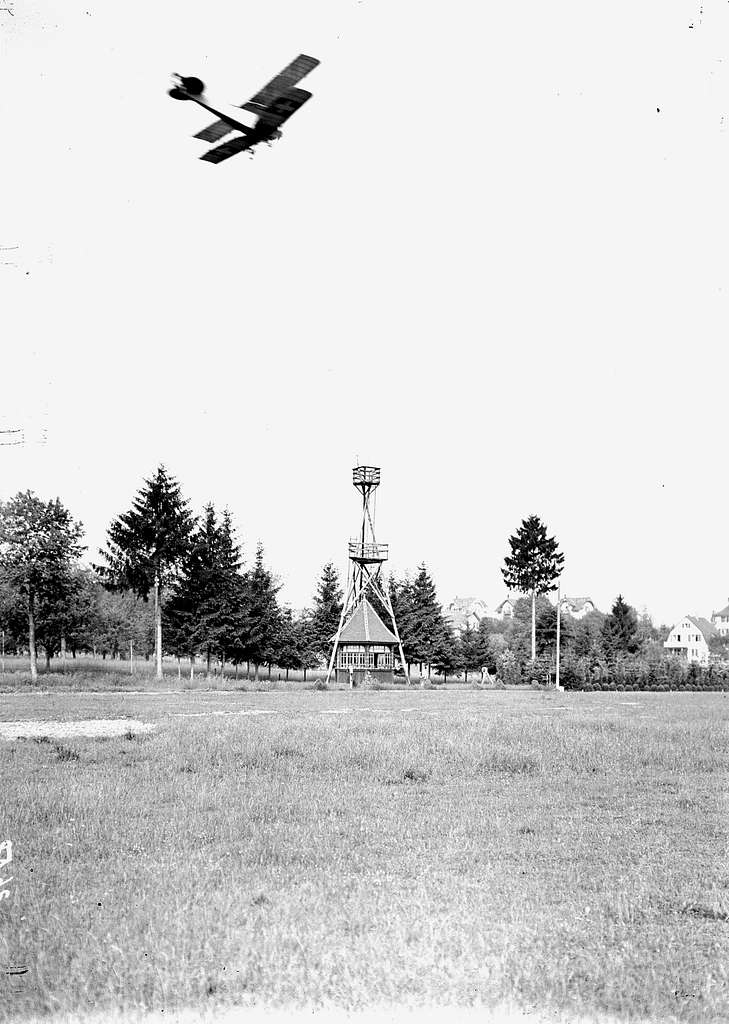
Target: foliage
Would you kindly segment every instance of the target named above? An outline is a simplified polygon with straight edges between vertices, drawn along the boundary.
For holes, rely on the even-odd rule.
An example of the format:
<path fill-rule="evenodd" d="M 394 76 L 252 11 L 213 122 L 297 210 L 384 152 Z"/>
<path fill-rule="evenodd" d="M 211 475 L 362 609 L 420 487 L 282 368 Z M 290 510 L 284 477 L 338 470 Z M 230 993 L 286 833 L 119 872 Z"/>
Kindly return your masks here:
<path fill-rule="evenodd" d="M 622 655 L 634 655 L 642 648 L 636 611 L 624 601 L 622 595 L 618 595 L 610 613 L 604 621 L 602 632 L 604 650 L 608 660 L 613 660 Z"/>
<path fill-rule="evenodd" d="M 435 647 L 432 662 L 433 666 L 438 674 L 443 676 L 446 681 L 449 676 L 458 675 L 463 666 L 461 645 L 459 640 L 454 636 L 450 630 L 443 630 Z"/>
<path fill-rule="evenodd" d="M 44 502 L 31 491 L 25 491 L 0 505 L 0 580 L 11 594 L 19 595 L 23 600 L 27 614 L 31 675 L 36 676 L 36 615 L 41 607 L 57 609 L 69 600 L 74 585 L 72 569 L 84 549 L 81 543 L 84 528 L 72 518 L 59 499 Z"/>
<path fill-rule="evenodd" d="M 410 662 L 423 663 L 430 666 L 441 653 L 445 651 L 451 633 L 444 619 L 441 607 L 437 600 L 435 585 L 425 565 L 421 564 L 414 580 L 400 596 L 400 603 L 406 605 L 404 619 L 407 648 L 403 642 L 406 659 Z"/>
<path fill-rule="evenodd" d="M 155 599 L 155 649 L 158 679 L 162 677 L 162 607 L 164 590 L 176 581 L 182 563 L 189 551 L 195 520 L 176 480 L 161 465 L 153 478 L 147 479 L 133 501 L 132 508 L 112 522 L 107 532 L 107 549 L 100 551 L 105 564 L 96 567 L 109 589 L 130 590 L 145 601 L 153 590 Z"/>
<path fill-rule="evenodd" d="M 343 596 L 338 571 L 332 562 L 328 562 L 323 568 L 317 586 L 310 623 L 311 631 L 310 643 L 312 648 L 322 661 L 328 661 L 332 650 L 332 640 L 338 629 L 342 610 Z"/>
<path fill-rule="evenodd" d="M 459 658 L 460 666 L 464 670 L 465 681 L 468 681 L 469 672 L 480 672 L 488 660 L 488 638 L 487 633 L 472 629 L 468 624 L 460 638 L 460 654 Z"/>
<path fill-rule="evenodd" d="M 556 539 L 547 535 L 546 527 L 536 515 L 524 519 L 514 535 L 509 538 L 510 554 L 505 557 L 502 575 L 508 588 L 532 595 L 531 650 L 532 661 L 536 656 L 536 596 L 556 589 L 555 582 L 562 572 L 565 556 L 559 551 Z"/>
<path fill-rule="evenodd" d="M 565 689 L 582 690 L 632 690 L 649 691 L 720 690 L 729 691 L 729 666 L 717 665 L 702 667 L 695 663 L 688 664 L 685 660 L 674 656 L 658 658 L 621 656 L 610 663 L 593 661 L 587 658 L 571 654 L 566 656 L 561 666 L 560 680 Z"/>
<path fill-rule="evenodd" d="M 230 515 L 226 510 L 219 522 L 213 504 L 207 504 L 201 521 L 191 537 L 189 546 L 180 563 L 180 568 L 165 608 L 165 620 L 168 625 L 166 646 L 175 653 L 193 656 L 203 650 L 209 659 L 213 653 L 224 660 L 227 653 L 240 647 L 246 628 L 244 611 L 245 589 L 240 548 L 235 538 Z"/>
<path fill-rule="evenodd" d="M 524 519 L 514 535 L 509 538 L 511 554 L 505 557 L 502 575 L 508 588 L 525 593 L 535 592 L 541 594 L 556 589 L 555 581 L 562 571 L 564 563 L 564 555 L 559 552 L 556 539 L 547 535 L 546 527 L 536 515 Z"/>
<path fill-rule="evenodd" d="M 105 564 L 96 567 L 106 587 L 129 590 L 146 600 L 156 584 L 161 588 L 170 586 L 175 580 L 181 564 L 188 552 L 195 522 L 177 481 L 168 474 L 164 466 L 160 466 L 153 478 L 147 479 L 133 500 L 131 509 L 113 521 L 107 531 L 107 549 L 100 552 Z"/>
<path fill-rule="evenodd" d="M 277 596 L 280 586 L 264 563 L 263 545 L 259 542 L 257 548 L 253 567 L 246 575 L 246 612 L 247 629 L 241 645 L 235 652 L 237 657 L 251 661 L 257 668 L 262 664 L 270 664 L 274 662 L 279 641 L 280 621 L 280 611 L 277 600 Z"/>

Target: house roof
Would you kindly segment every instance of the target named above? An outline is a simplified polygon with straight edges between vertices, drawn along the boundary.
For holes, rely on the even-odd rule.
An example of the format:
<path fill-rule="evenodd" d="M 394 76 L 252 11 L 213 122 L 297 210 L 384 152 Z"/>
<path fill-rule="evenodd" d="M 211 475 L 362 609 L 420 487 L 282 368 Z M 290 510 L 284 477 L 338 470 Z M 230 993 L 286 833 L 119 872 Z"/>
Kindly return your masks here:
<path fill-rule="evenodd" d="M 720 616 L 723 617 L 729 617 L 729 604 L 726 607 L 718 611 L 712 613 L 712 617 Z"/>
<path fill-rule="evenodd" d="M 360 643 L 397 643 L 397 638 L 382 621 L 366 597 L 358 606 L 342 631 L 339 642 Z"/>
<path fill-rule="evenodd" d="M 587 597 L 562 597 L 562 604 L 566 603 L 576 611 L 580 611 L 587 603 L 595 607 L 594 603 L 591 598 Z"/>
<path fill-rule="evenodd" d="M 510 604 L 513 608 L 517 599 L 508 597 L 497 606 L 495 610 L 498 612 L 502 611 L 502 610 L 506 604 Z"/>
<path fill-rule="evenodd" d="M 705 640 L 707 641 L 718 632 L 712 623 L 710 623 L 707 619 L 700 617 L 686 616 L 686 618 L 696 626 L 701 632 Z"/>

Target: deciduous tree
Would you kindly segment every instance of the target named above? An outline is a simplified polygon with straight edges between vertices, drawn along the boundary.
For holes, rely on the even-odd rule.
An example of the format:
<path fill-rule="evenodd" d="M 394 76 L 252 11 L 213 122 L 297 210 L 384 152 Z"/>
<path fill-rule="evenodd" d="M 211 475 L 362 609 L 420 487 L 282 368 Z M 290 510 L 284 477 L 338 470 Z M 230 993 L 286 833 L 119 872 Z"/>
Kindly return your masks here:
<path fill-rule="evenodd" d="M 42 602 L 57 602 L 72 589 L 72 568 L 84 549 L 81 543 L 84 527 L 75 521 L 58 499 L 44 502 L 31 491 L 26 491 L 0 505 L 0 579 L 23 599 L 27 620 L 31 679 L 37 679 L 36 616 Z"/>

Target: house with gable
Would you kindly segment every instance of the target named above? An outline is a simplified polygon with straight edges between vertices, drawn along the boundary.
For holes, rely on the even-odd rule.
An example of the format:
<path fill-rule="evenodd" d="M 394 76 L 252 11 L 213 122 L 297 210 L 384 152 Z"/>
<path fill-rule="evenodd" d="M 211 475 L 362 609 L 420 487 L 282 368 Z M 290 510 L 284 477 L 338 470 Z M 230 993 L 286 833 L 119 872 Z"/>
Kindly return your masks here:
<path fill-rule="evenodd" d="M 588 597 L 563 597 L 560 602 L 560 611 L 562 615 L 569 615 L 572 619 L 581 620 L 596 609 L 594 602 Z"/>
<path fill-rule="evenodd" d="M 502 621 L 505 619 L 513 619 L 516 602 L 515 598 L 508 597 L 495 608 L 496 618 Z"/>
<path fill-rule="evenodd" d="M 713 612 L 711 618 L 711 623 L 717 631 L 722 637 L 729 637 L 729 604 L 724 608 L 717 612 Z"/>
<path fill-rule="evenodd" d="M 496 613 L 490 610 L 486 602 L 481 599 L 469 597 L 455 597 L 444 610 L 444 616 L 454 633 L 459 636 L 468 628 L 477 631 L 483 619 L 497 619 Z"/>
<path fill-rule="evenodd" d="M 709 641 L 713 635 L 717 634 L 715 627 L 705 618 L 690 616 L 685 616 L 672 628 L 663 646 L 670 655 L 684 658 L 690 663 L 695 663 L 705 667 L 709 662 Z"/>

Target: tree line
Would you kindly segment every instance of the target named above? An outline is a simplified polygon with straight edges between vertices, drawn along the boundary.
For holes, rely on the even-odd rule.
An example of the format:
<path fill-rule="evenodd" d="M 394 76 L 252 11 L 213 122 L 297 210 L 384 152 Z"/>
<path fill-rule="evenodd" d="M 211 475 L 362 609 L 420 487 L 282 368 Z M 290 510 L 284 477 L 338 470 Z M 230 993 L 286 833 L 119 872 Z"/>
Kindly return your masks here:
<path fill-rule="evenodd" d="M 279 602 L 280 584 L 265 563 L 263 545 L 258 543 L 251 565 L 246 568 L 229 511 L 218 512 L 210 502 L 199 518 L 194 515 L 177 482 L 162 465 L 139 489 L 130 508 L 112 521 L 97 562 L 88 567 L 81 566 L 84 530 L 58 499 L 46 502 L 28 490 L 0 504 L 0 627 L 6 652 L 28 651 L 32 679 L 37 677 L 38 650 L 44 651 L 47 663 L 59 652 L 99 654 L 102 658 L 124 656 L 130 650 L 155 659 L 157 676 L 161 678 L 163 654 L 189 658 L 192 670 L 200 658 L 209 672 L 211 662 L 253 665 L 257 676 L 260 665 L 308 670 L 326 658 L 341 612 L 341 589 L 334 566 L 325 565 L 311 607 L 298 616 Z"/>
<path fill-rule="evenodd" d="M 341 616 L 343 592 L 339 575 L 332 562 L 323 566 L 311 606 L 296 615 L 279 600 L 280 584 L 266 563 L 263 546 L 259 543 L 248 566 L 229 513 L 208 503 L 200 516 L 195 516 L 178 483 L 161 465 L 136 493 L 130 508 L 110 522 L 104 547 L 91 567 L 81 566 L 84 530 L 58 499 L 45 502 L 28 490 L 0 504 L 0 622 L 5 650 L 28 651 L 32 677 L 37 677 L 37 651 L 43 650 L 48 664 L 58 652 L 87 652 L 114 659 L 132 650 L 156 661 L 156 674 L 161 678 L 163 654 L 189 659 L 191 675 L 199 663 L 210 673 L 211 663 L 253 666 L 257 677 L 260 665 L 305 671 L 326 664 Z M 510 539 L 502 571 L 505 584 L 527 596 L 516 601 L 513 620 L 486 620 L 457 637 L 437 598 L 435 584 L 424 563 L 413 576 L 389 577 L 387 585 L 404 650 L 406 667 L 417 665 L 421 675 L 451 676 L 490 673 L 507 683 L 550 675 L 556 655 L 557 610 L 546 595 L 555 589 L 565 561 L 557 543 L 537 516 L 528 516 Z M 661 638 L 646 615 L 641 618 L 619 595 L 608 616 L 595 611 L 579 622 L 562 617 L 561 638 L 564 671 L 584 671 L 630 657 L 662 654 Z M 371 600 L 386 623 L 388 615 L 373 594 Z"/>

